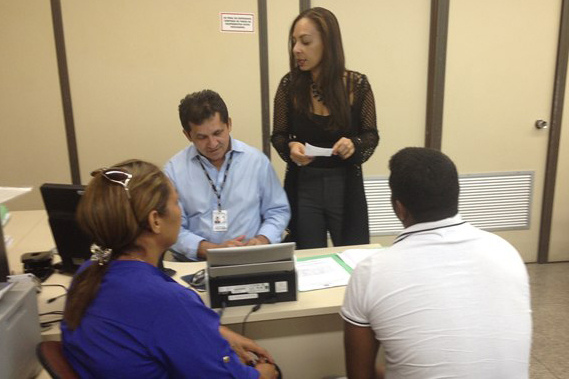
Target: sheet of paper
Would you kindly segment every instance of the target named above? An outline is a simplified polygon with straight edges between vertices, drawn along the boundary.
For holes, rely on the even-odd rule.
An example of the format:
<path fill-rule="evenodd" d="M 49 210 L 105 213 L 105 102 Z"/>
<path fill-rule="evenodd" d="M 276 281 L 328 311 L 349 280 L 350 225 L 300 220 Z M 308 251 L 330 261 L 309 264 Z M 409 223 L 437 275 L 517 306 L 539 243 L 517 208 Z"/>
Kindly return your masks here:
<path fill-rule="evenodd" d="M 344 251 L 336 254 L 351 268 L 354 269 L 359 262 L 368 257 L 383 249 L 349 249 Z"/>
<path fill-rule="evenodd" d="M 310 156 L 331 156 L 332 154 L 332 148 L 323 148 L 311 145 L 307 142 L 305 145 L 305 155 Z"/>
<path fill-rule="evenodd" d="M 302 292 L 307 291 L 347 285 L 350 275 L 346 270 L 331 257 L 326 257 L 300 261 L 296 261 L 296 267 L 298 278 L 298 290 Z"/>
<path fill-rule="evenodd" d="M 12 237 L 8 235 L 4 235 L 4 243 L 6 248 L 10 247 L 12 245 L 13 241 L 13 237 Z"/>
<path fill-rule="evenodd" d="M 23 194 L 30 192 L 32 189 L 32 187 L 0 187 L 0 203 L 4 203 Z"/>

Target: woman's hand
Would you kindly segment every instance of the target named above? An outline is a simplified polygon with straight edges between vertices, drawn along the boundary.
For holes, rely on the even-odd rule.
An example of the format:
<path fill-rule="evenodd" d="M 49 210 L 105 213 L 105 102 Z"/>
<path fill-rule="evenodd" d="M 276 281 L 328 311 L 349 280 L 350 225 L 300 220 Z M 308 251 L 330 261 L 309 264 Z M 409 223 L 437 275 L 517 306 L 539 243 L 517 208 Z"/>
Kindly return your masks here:
<path fill-rule="evenodd" d="M 265 363 L 260 363 L 256 365 L 255 366 L 255 367 L 260 374 L 260 379 L 278 379 L 279 377 L 278 373 L 274 365 L 273 364 Z"/>
<path fill-rule="evenodd" d="M 302 143 L 294 141 L 289 143 L 290 155 L 291 160 L 299 166 L 305 166 L 311 163 L 314 157 L 306 156 L 305 153 L 305 147 Z"/>
<path fill-rule="evenodd" d="M 256 342 L 237 333 L 224 326 L 220 326 L 219 330 L 221 334 L 229 343 L 232 348 L 244 364 L 269 363 L 274 364 L 274 360 L 267 350 L 258 345 Z"/>
<path fill-rule="evenodd" d="M 337 155 L 342 159 L 347 159 L 353 155 L 355 151 L 355 147 L 351 139 L 344 137 L 342 137 L 334 144 L 332 154 Z"/>

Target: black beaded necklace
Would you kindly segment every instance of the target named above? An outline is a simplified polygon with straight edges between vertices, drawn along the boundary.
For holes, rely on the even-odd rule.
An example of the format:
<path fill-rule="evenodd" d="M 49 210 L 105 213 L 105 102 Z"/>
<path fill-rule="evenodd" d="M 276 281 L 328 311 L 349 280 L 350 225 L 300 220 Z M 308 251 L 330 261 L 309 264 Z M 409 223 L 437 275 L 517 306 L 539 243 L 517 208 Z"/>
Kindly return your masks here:
<path fill-rule="evenodd" d="M 318 85 L 313 81 L 311 81 L 311 88 L 312 96 L 319 102 L 324 103 L 324 97 L 322 92 Z"/>

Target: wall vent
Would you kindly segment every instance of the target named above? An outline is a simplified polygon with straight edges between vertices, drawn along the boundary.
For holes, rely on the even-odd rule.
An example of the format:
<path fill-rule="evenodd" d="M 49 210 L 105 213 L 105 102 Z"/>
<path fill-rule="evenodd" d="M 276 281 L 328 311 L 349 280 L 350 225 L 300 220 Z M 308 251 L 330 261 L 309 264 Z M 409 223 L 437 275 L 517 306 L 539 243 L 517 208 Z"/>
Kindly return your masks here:
<path fill-rule="evenodd" d="M 466 174 L 459 177 L 460 186 L 459 211 L 463 219 L 484 230 L 507 230 L 528 229 L 530 224 L 532 193 L 534 173 L 530 171 L 516 172 L 481 174 Z M 403 227 L 392 211 L 388 181 L 387 177 L 367 177 L 364 182 L 364 186 L 368 204 L 368 210 L 371 236 L 393 235 L 399 233 Z"/>

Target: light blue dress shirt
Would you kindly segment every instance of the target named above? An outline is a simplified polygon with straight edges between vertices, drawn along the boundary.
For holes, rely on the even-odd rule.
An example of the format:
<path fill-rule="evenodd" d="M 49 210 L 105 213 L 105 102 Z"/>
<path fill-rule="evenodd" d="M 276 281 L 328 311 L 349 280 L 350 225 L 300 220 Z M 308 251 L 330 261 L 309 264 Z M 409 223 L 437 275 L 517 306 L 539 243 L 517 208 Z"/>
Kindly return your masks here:
<path fill-rule="evenodd" d="M 182 223 L 177 242 L 171 248 L 193 260 L 197 260 L 197 252 L 200 241 L 205 240 L 214 243 L 221 243 L 244 234 L 246 241 L 258 235 L 264 235 L 272 243 L 280 243 L 282 234 L 290 219 L 290 209 L 286 195 L 268 158 L 258 150 L 238 140 L 231 138 L 231 148 L 226 154 L 224 163 L 219 171 L 191 145 L 176 154 L 165 166 L 165 173 L 172 181 L 178 193 L 180 206 L 182 210 Z M 200 159 L 221 196 L 221 209 L 227 211 L 228 227 L 227 231 L 213 231 L 212 211 L 217 210 L 217 198 L 199 162 Z M 220 192 L 231 151 L 233 151 L 233 157 L 223 190 Z"/>

